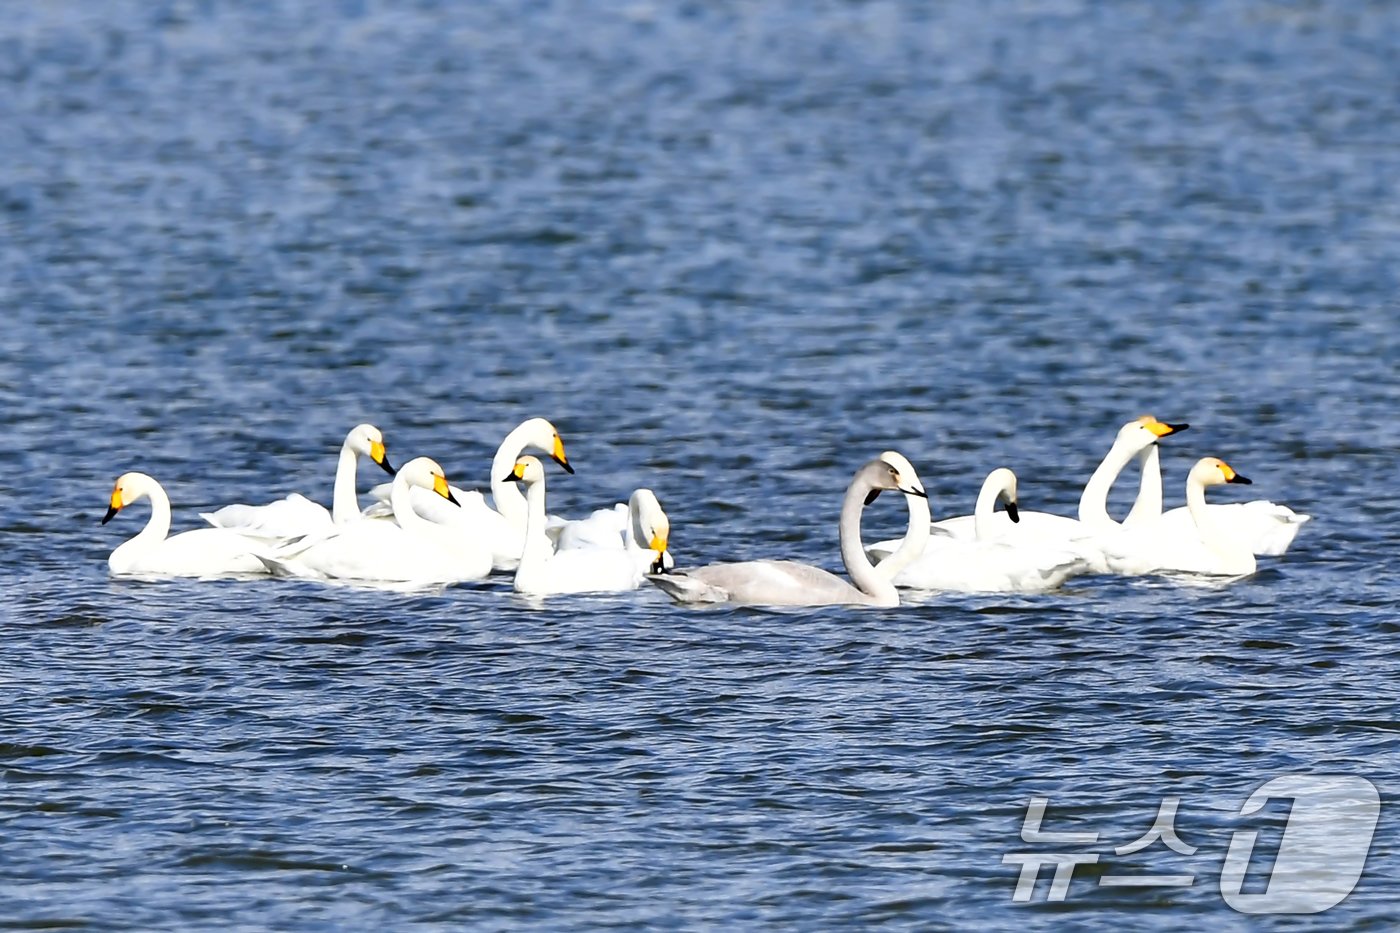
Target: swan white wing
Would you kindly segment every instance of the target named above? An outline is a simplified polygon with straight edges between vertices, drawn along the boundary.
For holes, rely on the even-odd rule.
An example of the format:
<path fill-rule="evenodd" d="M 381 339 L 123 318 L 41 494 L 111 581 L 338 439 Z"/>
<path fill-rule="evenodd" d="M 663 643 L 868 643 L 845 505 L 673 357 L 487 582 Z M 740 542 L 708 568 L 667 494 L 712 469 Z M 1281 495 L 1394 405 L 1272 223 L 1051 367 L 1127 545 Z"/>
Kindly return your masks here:
<path fill-rule="evenodd" d="M 517 571 L 514 586 L 518 592 L 538 595 L 629 591 L 638 588 L 655 557 L 654 552 L 632 549 L 570 548 L 560 550 L 526 572 Z"/>
<path fill-rule="evenodd" d="M 610 508 L 596 510 L 585 519 L 567 520 L 551 517 L 551 523 L 546 532 L 554 541 L 558 550 L 575 549 L 596 549 L 619 550 L 625 547 L 625 539 L 629 517 L 627 503 L 619 503 Z"/>
<path fill-rule="evenodd" d="M 409 490 L 414 511 L 425 519 L 455 530 L 466 543 L 484 547 L 491 551 L 494 570 L 513 570 L 518 564 L 525 540 L 524 532 L 490 506 L 482 493 L 451 486 L 450 490 L 460 505 L 454 505 L 435 493 L 419 488 Z M 377 501 L 361 512 L 367 518 L 392 518 L 393 511 L 388 499 L 390 484 L 383 484 L 371 490 L 371 494 Z"/>
<path fill-rule="evenodd" d="M 1012 522 L 1005 512 L 998 511 L 991 516 L 992 541 L 1028 549 L 1033 553 L 1050 550 L 1067 552 L 1087 562 L 1087 569 L 1076 572 L 1109 573 L 1111 569 L 1098 541 L 1098 532 L 1078 520 L 1040 511 L 1020 511 L 1019 522 Z M 957 517 L 934 523 L 930 545 L 949 539 L 970 543 L 976 541 L 974 516 Z"/>
<path fill-rule="evenodd" d="M 894 584 L 905 587 L 962 592 L 1038 592 L 1056 588 L 1071 576 L 1088 572 L 1092 562 L 1081 552 L 1073 548 L 1038 543 L 1014 544 L 1003 541 L 990 542 L 937 538 L 931 540 L 919 557 L 894 577 Z"/>
<path fill-rule="evenodd" d="M 715 564 L 669 574 L 650 574 L 647 578 L 679 602 L 725 602 L 747 605 L 792 606 L 811 606 L 870 602 L 868 597 L 842 578 L 814 566 L 786 560 L 761 560 L 746 562 Z"/>
<path fill-rule="evenodd" d="M 1289 507 L 1266 500 L 1256 500 L 1242 503 L 1207 504 L 1207 513 L 1216 524 L 1242 541 L 1256 555 L 1277 556 L 1286 552 L 1303 524 L 1311 520 L 1311 516 L 1296 512 Z M 1190 533 L 1194 527 L 1188 508 L 1179 507 L 1166 511 L 1161 517 L 1162 527 L 1173 534 Z"/>
<path fill-rule="evenodd" d="M 344 580 L 421 583 L 425 584 L 469 581 L 484 578 L 490 571 L 489 553 L 460 546 L 448 529 L 442 534 L 409 533 L 391 521 L 362 520 L 345 526 L 335 533 L 309 543 L 299 541 L 272 554 L 279 572 L 302 576 Z"/>
<path fill-rule="evenodd" d="M 261 506 L 238 504 L 229 505 L 210 513 L 200 513 L 200 517 L 214 527 L 231 531 L 249 537 L 272 541 L 289 539 L 317 532 L 333 526 L 331 514 L 325 507 L 299 494 L 294 493 L 284 498 Z"/>
<path fill-rule="evenodd" d="M 109 558 L 109 569 L 114 574 L 135 574 L 155 576 L 215 576 L 229 574 L 265 573 L 267 569 L 256 554 L 257 544 L 248 538 L 226 529 L 210 528 L 188 531 L 157 541 L 149 542 L 134 538 L 115 549 Z"/>
<path fill-rule="evenodd" d="M 1165 572 L 1234 576 L 1254 573 L 1256 566 L 1253 556 L 1247 553 L 1233 557 L 1225 557 L 1205 546 L 1193 524 L 1184 529 L 1166 527 L 1160 520 L 1149 526 L 1130 529 L 1122 528 L 1103 532 L 1095 536 L 1094 541 L 1103 551 L 1110 571 L 1122 575 L 1137 575 Z"/>

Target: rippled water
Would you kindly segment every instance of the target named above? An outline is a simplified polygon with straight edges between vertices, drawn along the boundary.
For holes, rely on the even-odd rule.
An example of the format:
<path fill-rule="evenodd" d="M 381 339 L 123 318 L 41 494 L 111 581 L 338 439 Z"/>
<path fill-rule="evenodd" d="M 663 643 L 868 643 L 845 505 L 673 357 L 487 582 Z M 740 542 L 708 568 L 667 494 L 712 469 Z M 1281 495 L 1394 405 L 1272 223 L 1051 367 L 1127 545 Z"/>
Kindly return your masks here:
<path fill-rule="evenodd" d="M 0 785 L 0 911 L 8 925 L 121 928 L 632 927 L 1258 927 L 1221 902 L 1218 871 L 1245 797 L 1271 777 L 1294 772 L 1358 775 L 1379 784 L 1387 802 L 1360 888 L 1316 926 L 1388 928 L 1396 901 L 1396 554 L 1400 236 L 1400 11 L 1388 3 L 1083 2 L 711 4 L 265 2 L 239 3 L 10 4 L 0 27 L 0 400 L 6 414 Z M 282 582 L 111 581 L 105 555 L 144 520 L 144 506 L 98 527 L 112 479 L 130 468 L 161 478 L 186 529 L 202 508 L 301 491 L 327 500 L 337 444 L 357 420 L 383 426 L 396 461 L 430 453 L 463 485 L 480 485 L 502 434 L 532 414 L 557 422 L 579 475 L 551 478 L 551 510 L 576 515 L 649 484 L 669 510 L 678 562 L 788 555 L 836 568 L 835 511 L 853 468 L 889 446 L 918 463 L 939 513 L 968 512 L 982 474 L 1003 463 L 1020 473 L 1022 506 L 1068 513 L 1119 423 L 1146 410 L 1194 427 L 1163 445 L 1171 500 L 1196 456 L 1219 454 L 1256 481 L 1249 491 L 1315 515 L 1289 553 L 1231 587 L 1096 577 L 1044 598 L 923 596 L 894 611 L 681 610 L 655 591 L 527 603 L 500 577 L 483 586 L 400 595 Z M 1064 903 L 1012 904 L 1023 815 L 1032 794 L 1051 797 L 1050 829 L 1102 832 L 1100 852 L 1143 835 L 1164 795 L 1182 798 L 1176 827 L 1195 857 L 1156 848 L 1079 871 Z M 1115 871 L 1195 871 L 1191 888 L 1105 888 L 1096 878 Z M 898 532 L 903 507 L 881 499 L 868 534 Z"/>

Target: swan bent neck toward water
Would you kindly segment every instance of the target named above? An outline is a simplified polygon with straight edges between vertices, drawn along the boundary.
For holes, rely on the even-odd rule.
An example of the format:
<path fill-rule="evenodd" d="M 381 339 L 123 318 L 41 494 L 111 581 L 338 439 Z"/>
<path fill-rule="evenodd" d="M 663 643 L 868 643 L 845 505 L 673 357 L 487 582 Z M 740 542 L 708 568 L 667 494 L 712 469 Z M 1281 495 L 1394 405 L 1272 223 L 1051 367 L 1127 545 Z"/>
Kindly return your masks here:
<path fill-rule="evenodd" d="M 899 605 L 899 595 L 893 584 L 870 563 L 859 538 L 862 509 L 882 491 L 899 491 L 908 496 L 927 497 L 916 475 L 882 459 L 875 459 L 859 468 L 847 490 L 842 505 L 839 526 L 841 556 L 852 582 L 810 565 L 788 560 L 765 560 L 718 564 L 667 574 L 650 574 L 647 578 L 677 601 L 685 603 L 729 603 L 746 605 L 807 606 L 854 604 L 887 607 Z M 913 523 L 906 538 L 913 547 L 921 548 L 928 535 L 928 521 Z"/>
<path fill-rule="evenodd" d="M 148 499 L 151 504 L 151 515 L 142 531 L 115 549 L 109 557 L 109 571 L 115 575 L 134 574 L 168 576 L 209 576 L 240 573 L 267 573 L 262 561 L 254 552 L 255 542 L 227 530 L 215 528 L 195 529 L 168 538 L 171 522 L 171 506 L 167 495 L 158 482 L 144 473 L 128 472 L 117 479 L 109 500 L 109 507 L 101 522 L 104 526 L 124 508 L 141 499 Z"/>
<path fill-rule="evenodd" d="M 348 433 L 339 453 L 333 488 L 332 509 L 328 512 L 325 507 L 299 494 L 292 494 L 282 499 L 260 506 L 233 504 L 200 516 L 212 526 L 266 541 L 278 541 L 326 531 L 334 525 L 344 525 L 359 518 L 360 510 L 356 488 L 357 465 L 360 457 L 366 457 L 393 476 L 395 469 L 388 460 L 382 433 L 372 424 L 359 424 Z"/>
<path fill-rule="evenodd" d="M 630 499 L 628 541 L 618 534 L 618 547 L 579 547 L 556 550 L 547 534 L 546 483 L 543 465 L 534 456 L 523 456 L 516 461 L 507 475 L 510 482 L 524 484 L 527 510 L 526 539 L 512 585 L 517 592 L 533 595 L 628 591 L 639 587 L 648 571 L 662 567 L 668 555 L 669 520 L 650 490 L 638 490 Z"/>

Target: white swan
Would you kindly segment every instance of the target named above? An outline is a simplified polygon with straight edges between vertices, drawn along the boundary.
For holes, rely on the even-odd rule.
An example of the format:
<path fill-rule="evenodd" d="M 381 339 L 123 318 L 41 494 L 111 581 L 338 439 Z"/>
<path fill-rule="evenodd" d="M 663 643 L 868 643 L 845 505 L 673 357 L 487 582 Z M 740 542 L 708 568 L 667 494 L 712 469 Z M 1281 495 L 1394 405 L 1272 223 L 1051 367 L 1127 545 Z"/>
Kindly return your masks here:
<path fill-rule="evenodd" d="M 1161 438 L 1186 430 L 1190 425 L 1164 423 L 1149 414 L 1122 425 L 1109 451 L 1091 476 L 1081 495 L 1076 519 L 1037 511 L 1019 511 L 1019 537 L 1027 539 L 1033 536 L 1053 540 L 1081 539 L 1092 533 L 1119 527 L 1108 513 L 1107 504 L 1109 492 L 1120 473 L 1136 457 L 1143 467 L 1137 498 L 1128 517 L 1160 514 L 1162 499 L 1161 481 L 1156 442 Z M 935 534 L 939 529 L 959 538 L 977 539 L 975 516 L 966 515 L 935 522 Z M 997 512 L 988 529 L 995 538 L 1013 530 L 1009 516 Z"/>
<path fill-rule="evenodd" d="M 211 528 L 191 530 L 167 538 L 172 520 L 169 498 L 157 481 L 142 472 L 127 472 L 117 479 L 110 497 L 108 510 L 101 521 L 104 525 L 126 506 L 147 497 L 151 504 L 151 515 L 142 531 L 115 549 L 108 559 L 109 571 L 116 575 L 209 576 L 239 573 L 267 573 L 263 563 L 253 551 L 254 543 L 230 531 Z"/>
<path fill-rule="evenodd" d="M 1214 575 L 1240 576 L 1255 573 L 1257 562 L 1248 542 L 1217 519 L 1218 514 L 1206 505 L 1204 489 L 1209 486 L 1225 484 L 1250 484 L 1251 480 L 1239 474 L 1223 461 L 1211 456 L 1198 461 L 1188 475 L 1186 486 L 1187 510 L 1193 522 L 1189 533 L 1173 532 L 1161 519 L 1132 528 L 1125 528 L 1104 538 L 1104 547 L 1110 559 L 1121 571 L 1142 573 L 1157 572 L 1179 572 Z"/>
<path fill-rule="evenodd" d="M 232 504 L 211 513 L 200 513 L 200 517 L 216 528 L 224 528 L 246 536 L 268 541 L 286 540 L 309 534 L 325 533 L 334 525 L 342 525 L 359 517 L 360 511 L 356 489 L 356 471 L 359 457 L 367 457 L 393 476 L 395 470 L 387 458 L 382 433 L 372 424 L 358 424 L 348 433 L 340 450 L 335 476 L 331 511 L 296 492 L 282 499 L 260 506 Z"/>
<path fill-rule="evenodd" d="M 1286 552 L 1303 525 L 1311 520 L 1311 515 L 1296 512 L 1287 506 L 1266 500 L 1255 500 L 1244 503 L 1208 504 L 1207 510 L 1213 521 L 1247 544 L 1254 555 L 1277 556 Z M 1162 513 L 1160 528 L 1170 534 L 1181 534 L 1190 530 L 1194 523 L 1188 506 L 1174 508 Z"/>
<path fill-rule="evenodd" d="M 487 576 L 491 569 L 491 551 L 464 538 L 453 530 L 418 516 L 410 499 L 412 489 L 424 489 L 452 504 L 455 500 L 440 466 L 428 457 L 411 460 L 398 471 L 389 494 L 395 520 L 372 520 L 351 522 L 323 535 L 285 545 L 264 561 L 278 574 L 338 580 L 424 585 L 478 580 Z"/>
<path fill-rule="evenodd" d="M 422 490 L 414 490 L 411 501 L 418 513 L 431 521 L 452 527 L 467 539 L 490 548 L 494 570 L 513 570 L 518 564 L 526 539 L 527 505 L 525 497 L 513 482 L 506 479 L 521 455 L 530 448 L 550 457 L 569 473 L 575 472 L 567 458 L 563 443 L 555 426 L 545 418 L 531 418 L 520 424 L 505 437 L 492 460 L 490 477 L 491 503 L 479 492 L 450 488 L 461 508 L 451 507 L 439 497 Z M 384 516 L 390 510 L 382 502 L 366 510 L 366 516 Z M 381 486 L 373 489 L 373 495 L 380 500 L 388 499 L 388 488 Z"/>
<path fill-rule="evenodd" d="M 522 456 L 508 474 L 510 480 L 526 485 L 527 517 L 526 541 L 514 578 L 514 590 L 533 595 L 598 592 L 616 592 L 637 589 L 648 571 L 661 566 L 667 550 L 670 523 L 650 490 L 639 490 L 631 499 L 628 542 L 618 535 L 617 546 L 567 548 L 556 551 L 546 532 L 546 486 L 544 469 L 539 460 L 531 456 Z"/>
<path fill-rule="evenodd" d="M 803 606 L 854 604 L 888 607 L 900 604 L 896 588 L 868 561 L 860 540 L 860 523 L 863 507 L 883 490 L 897 490 L 909 496 L 926 496 L 916 476 L 907 476 L 897 467 L 880 458 L 864 464 L 855 475 L 844 497 L 839 526 L 841 555 L 852 583 L 809 564 L 786 560 L 766 560 L 716 564 L 668 574 L 649 574 L 647 578 L 679 602 L 728 603 L 748 605 Z M 920 547 L 928 534 L 928 522 L 918 522 L 910 526 L 912 544 Z"/>
<path fill-rule="evenodd" d="M 932 534 L 920 553 L 905 566 L 891 558 L 904 540 L 880 542 L 868 549 L 879 561 L 876 568 L 900 587 L 963 592 L 1035 592 L 1055 589 L 1071 576 L 1089 571 L 1093 552 L 1076 548 L 1072 542 L 1061 544 L 1033 538 L 1022 540 L 1012 531 L 1000 535 L 992 528 L 996 501 L 1004 502 L 1009 522 L 1018 523 L 1017 482 L 1014 473 L 1005 467 L 992 470 L 981 487 L 974 512 L 976 537 L 970 541 L 945 534 Z M 910 524 L 930 521 L 927 500 L 909 497 Z"/>

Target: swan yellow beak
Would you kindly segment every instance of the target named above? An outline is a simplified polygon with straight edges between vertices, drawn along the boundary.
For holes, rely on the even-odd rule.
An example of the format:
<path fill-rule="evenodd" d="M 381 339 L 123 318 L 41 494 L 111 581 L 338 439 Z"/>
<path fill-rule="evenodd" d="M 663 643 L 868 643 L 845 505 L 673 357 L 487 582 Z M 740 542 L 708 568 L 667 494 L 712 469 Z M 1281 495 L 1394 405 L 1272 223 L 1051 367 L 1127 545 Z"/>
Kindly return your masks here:
<path fill-rule="evenodd" d="M 568 462 L 563 443 L 561 438 L 556 434 L 554 437 L 551 458 L 556 462 L 567 472 L 571 474 L 575 472 L 573 467 Z"/>
<path fill-rule="evenodd" d="M 520 481 L 524 479 L 526 468 L 526 464 L 523 462 L 517 462 L 511 471 L 510 478 L 516 481 Z"/>
<path fill-rule="evenodd" d="M 1150 416 L 1145 416 L 1144 423 L 1147 429 L 1155 436 L 1159 438 L 1183 431 L 1190 427 L 1188 423 L 1172 424 L 1158 421 Z"/>
<path fill-rule="evenodd" d="M 108 509 L 100 523 L 105 525 L 108 522 L 124 507 L 124 503 L 120 486 L 115 486 L 110 497 Z"/>
<path fill-rule="evenodd" d="M 1227 483 L 1239 484 L 1243 484 L 1247 485 L 1252 484 L 1252 480 L 1238 473 L 1226 463 L 1221 460 L 1219 467 Z"/>
<path fill-rule="evenodd" d="M 453 495 L 445 476 L 435 473 L 433 481 L 433 491 L 455 505 L 460 505 Z"/>
<path fill-rule="evenodd" d="M 385 446 L 382 441 L 375 440 L 370 443 L 370 456 L 373 461 L 391 475 L 395 474 L 396 470 L 387 459 L 386 450 Z"/>
<path fill-rule="evenodd" d="M 655 533 L 649 542 L 649 548 L 654 551 L 658 552 L 658 554 L 663 553 L 667 550 L 668 542 L 668 537 L 666 533 Z"/>

